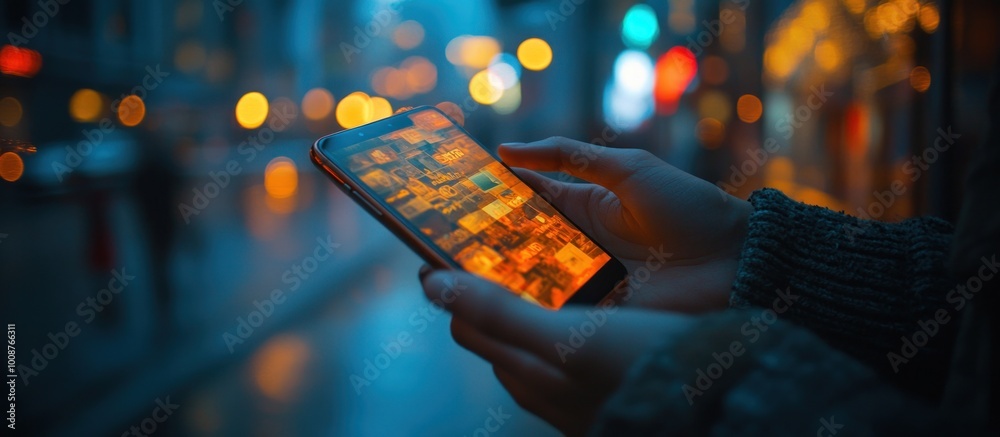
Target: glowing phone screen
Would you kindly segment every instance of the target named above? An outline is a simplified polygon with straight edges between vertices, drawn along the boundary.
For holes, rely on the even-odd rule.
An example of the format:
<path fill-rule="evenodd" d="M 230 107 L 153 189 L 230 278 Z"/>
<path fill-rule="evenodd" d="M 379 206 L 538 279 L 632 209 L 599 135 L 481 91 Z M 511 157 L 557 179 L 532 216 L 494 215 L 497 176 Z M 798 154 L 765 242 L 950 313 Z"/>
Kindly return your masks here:
<path fill-rule="evenodd" d="M 406 125 L 392 132 L 333 151 L 332 158 L 355 174 L 362 183 L 468 271 L 501 284 L 525 298 L 548 308 L 558 309 L 583 285 L 610 260 L 610 256 L 445 116 L 433 110 L 410 112 L 408 118 L 394 124 Z"/>

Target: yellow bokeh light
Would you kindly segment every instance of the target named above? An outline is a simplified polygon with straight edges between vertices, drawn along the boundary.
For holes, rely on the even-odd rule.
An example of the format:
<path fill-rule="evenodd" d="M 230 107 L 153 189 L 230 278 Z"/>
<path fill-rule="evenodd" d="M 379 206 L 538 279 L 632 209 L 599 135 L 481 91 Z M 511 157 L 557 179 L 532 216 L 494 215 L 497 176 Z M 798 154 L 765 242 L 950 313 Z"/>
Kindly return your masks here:
<path fill-rule="evenodd" d="M 379 120 L 390 116 L 394 113 L 390 102 L 382 97 L 371 97 L 372 115 L 372 121 Z"/>
<path fill-rule="evenodd" d="M 523 67 L 529 70 L 539 71 L 548 67 L 553 59 L 553 53 L 551 48 L 547 42 L 539 38 L 529 38 L 521 43 L 517 50 L 517 57 Z"/>
<path fill-rule="evenodd" d="M 455 65 L 463 65 L 461 55 L 462 47 L 464 43 L 471 36 L 467 35 L 462 35 L 450 40 L 446 47 L 446 59 L 451 63 Z"/>
<path fill-rule="evenodd" d="M 119 120 L 123 125 L 131 127 L 137 125 L 143 120 L 146 113 L 146 109 L 145 104 L 141 98 L 135 95 L 129 95 L 120 102 L 117 109 L 117 113 Z"/>
<path fill-rule="evenodd" d="M 918 19 L 921 28 L 927 33 L 931 33 L 935 31 L 939 24 L 940 19 L 937 7 L 933 4 L 926 4 L 920 8 Z"/>
<path fill-rule="evenodd" d="M 765 50 L 764 57 L 764 65 L 767 71 L 774 76 L 780 78 L 787 78 L 794 70 L 796 65 L 795 60 L 788 52 L 781 48 L 773 47 Z"/>
<path fill-rule="evenodd" d="M 72 118 L 79 122 L 93 122 L 99 119 L 104 109 L 104 99 L 98 92 L 91 89 L 81 89 L 74 93 L 70 100 L 69 110 Z"/>
<path fill-rule="evenodd" d="M 916 0 L 892 0 L 902 12 L 906 15 L 911 17 L 915 16 L 919 13 L 920 7 L 920 3 Z"/>
<path fill-rule="evenodd" d="M 392 35 L 393 42 L 400 48 L 404 50 L 408 50 L 416 47 L 420 45 L 424 39 L 425 33 L 423 26 L 419 22 L 412 20 L 408 20 L 402 22 L 397 26 Z"/>
<path fill-rule="evenodd" d="M 836 44 L 829 40 L 823 40 L 817 44 L 814 53 L 814 57 L 817 64 L 823 69 L 827 71 L 833 71 L 839 66 L 841 59 L 840 51 Z"/>
<path fill-rule="evenodd" d="M 814 32 L 809 28 L 802 25 L 793 25 L 788 30 L 786 36 L 787 40 L 781 41 L 794 50 L 796 55 L 806 53 L 813 47 L 814 39 Z"/>
<path fill-rule="evenodd" d="M 877 18 L 879 26 L 883 31 L 890 33 L 895 33 L 901 31 L 907 20 L 907 16 L 897 4 L 893 3 L 883 3 L 876 8 Z"/>
<path fill-rule="evenodd" d="M 854 14 L 859 14 L 864 12 L 866 4 L 866 0 L 843 0 L 844 5 L 846 9 L 850 12 Z"/>
<path fill-rule="evenodd" d="M 931 84 L 931 75 L 928 69 L 922 66 L 917 66 L 912 69 L 909 77 L 911 86 L 918 92 L 924 92 L 928 90 Z"/>
<path fill-rule="evenodd" d="M 13 97 L 5 97 L 0 100 L 0 125 L 7 127 L 12 127 L 17 125 L 21 121 L 23 114 L 23 109 L 19 101 Z"/>
<path fill-rule="evenodd" d="M 711 149 L 717 148 L 723 142 L 725 135 L 725 127 L 723 123 L 713 118 L 704 118 L 696 124 L 696 136 L 704 147 Z"/>
<path fill-rule="evenodd" d="M 269 106 L 267 98 L 262 94 L 258 92 L 249 92 L 242 96 L 237 103 L 235 113 L 237 121 L 243 128 L 250 129 L 256 128 L 262 125 L 266 119 L 269 111 Z"/>
<path fill-rule="evenodd" d="M 373 119 L 374 110 L 371 97 L 362 92 L 355 92 L 346 96 L 337 104 L 336 111 L 336 118 L 338 123 L 345 128 L 351 128 L 362 125 L 369 122 Z"/>
<path fill-rule="evenodd" d="M 323 88 L 313 88 L 304 95 L 301 105 L 303 114 L 307 119 L 315 121 L 322 120 L 330 116 L 334 108 L 334 97 L 329 91 Z"/>
<path fill-rule="evenodd" d="M 724 123 L 728 122 L 731 115 L 731 102 L 727 96 L 720 91 L 715 90 L 711 90 L 704 93 L 699 100 L 697 105 L 700 116 L 704 118 L 710 118 L 718 120 Z"/>
<path fill-rule="evenodd" d="M 753 95 L 747 94 L 740 97 L 737 102 L 737 114 L 740 120 L 747 123 L 753 123 L 760 119 L 763 111 L 762 103 L 759 98 Z"/>
<path fill-rule="evenodd" d="M 824 5 L 817 0 L 813 0 L 802 7 L 801 16 L 804 21 L 804 24 L 816 30 L 821 30 L 826 29 L 829 25 L 829 15 Z"/>
<path fill-rule="evenodd" d="M 500 43 L 494 38 L 487 36 L 471 36 L 462 40 L 459 50 L 459 56 L 460 64 L 472 68 L 479 69 L 487 67 L 495 56 L 500 53 L 501 49 Z"/>
<path fill-rule="evenodd" d="M 267 193 L 271 197 L 279 199 L 291 197 L 297 191 L 298 179 L 297 169 L 293 161 L 285 157 L 276 157 L 269 162 L 266 167 L 265 172 L 264 186 Z"/>
<path fill-rule="evenodd" d="M 23 162 L 20 156 L 12 152 L 7 152 L 0 155 L 0 178 L 12 183 L 17 180 L 22 176 L 24 168 Z"/>
<path fill-rule="evenodd" d="M 469 91 L 472 98 L 477 102 L 486 105 L 490 105 L 497 102 L 503 96 L 503 89 L 501 81 L 492 73 L 488 70 L 482 70 L 474 75 L 471 79 L 469 85 Z"/>

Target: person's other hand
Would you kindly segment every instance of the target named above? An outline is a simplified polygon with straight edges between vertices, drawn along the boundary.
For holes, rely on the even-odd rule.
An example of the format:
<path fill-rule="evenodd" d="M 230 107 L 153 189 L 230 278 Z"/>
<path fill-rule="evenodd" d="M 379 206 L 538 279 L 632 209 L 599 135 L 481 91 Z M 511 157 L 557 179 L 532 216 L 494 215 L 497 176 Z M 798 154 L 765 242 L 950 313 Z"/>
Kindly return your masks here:
<path fill-rule="evenodd" d="M 499 155 L 523 179 L 567 216 L 573 222 L 625 264 L 632 276 L 634 292 L 628 303 L 694 313 L 726 307 L 735 276 L 751 206 L 744 200 L 728 195 L 715 185 L 677 169 L 644 150 L 609 148 L 557 137 L 535 142 L 501 144 Z M 560 172 L 574 176 L 592 183 L 575 183 L 556 180 L 523 169 Z M 644 267 L 651 275 L 646 283 L 635 283 L 646 275 L 635 273 Z"/>
<path fill-rule="evenodd" d="M 494 283 L 467 273 L 441 270 L 423 274 L 422 282 L 425 293 L 430 300 L 443 306 L 453 314 L 451 325 L 452 335 L 457 343 L 491 363 L 497 378 L 518 404 L 568 435 L 583 435 L 605 401 L 620 384 L 628 370 L 637 359 L 659 341 L 681 333 L 693 321 L 692 317 L 673 313 L 616 307 L 613 311 L 600 308 L 566 307 L 558 311 L 549 311 L 521 299 Z M 579 332 L 584 323 L 592 323 L 594 328 L 582 344 L 569 341 L 571 327 Z"/>

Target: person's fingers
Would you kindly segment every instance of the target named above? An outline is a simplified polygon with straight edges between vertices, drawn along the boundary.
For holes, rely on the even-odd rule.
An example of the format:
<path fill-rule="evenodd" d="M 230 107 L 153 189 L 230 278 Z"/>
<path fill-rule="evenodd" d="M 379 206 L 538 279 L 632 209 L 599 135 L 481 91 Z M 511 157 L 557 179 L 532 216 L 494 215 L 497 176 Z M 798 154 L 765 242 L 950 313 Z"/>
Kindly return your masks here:
<path fill-rule="evenodd" d="M 565 397 L 564 395 L 574 389 L 572 381 L 560 370 L 552 364 L 545 360 L 525 351 L 500 342 L 484 334 L 463 319 L 453 318 L 451 326 L 452 336 L 458 344 L 476 354 L 496 367 L 503 369 L 518 379 L 529 383 L 537 394 L 555 401 Z"/>
<path fill-rule="evenodd" d="M 456 317 L 467 322 L 485 334 L 501 342 L 535 354 L 555 364 L 564 362 L 557 353 L 556 342 L 564 342 L 570 326 L 562 312 L 547 311 L 520 298 L 497 284 L 464 272 L 438 270 L 431 273 L 423 281 L 424 291 L 429 299 L 442 305 Z"/>
<path fill-rule="evenodd" d="M 586 391 L 583 387 L 551 363 L 526 351 L 502 343 L 482 333 L 472 325 L 460 318 L 453 318 L 451 326 L 452 336 L 458 344 L 471 351 L 492 364 L 495 374 L 518 404 L 561 429 L 565 430 L 572 426 L 582 426 L 586 429 L 587 418 L 592 417 L 588 412 L 601 403 L 599 397 Z"/>
<path fill-rule="evenodd" d="M 650 166 L 664 163 L 649 152 L 639 149 L 624 149 L 604 147 L 559 137 L 555 137 L 530 143 L 509 143 L 501 144 L 498 151 L 504 162 L 513 167 L 521 167 L 539 171 L 559 171 L 601 185 L 622 196 L 626 194 L 618 191 L 619 186 L 637 175 L 640 169 Z"/>
<path fill-rule="evenodd" d="M 512 168 L 517 176 L 542 196 L 542 198 L 553 205 L 571 221 L 587 234 L 594 236 L 601 226 L 593 224 L 593 216 L 599 211 L 594 211 L 591 205 L 592 196 L 612 195 L 604 188 L 595 184 L 569 183 L 549 178 L 527 169 L 521 168 Z"/>
<path fill-rule="evenodd" d="M 569 405 L 559 402 L 555 402 L 543 396 L 539 396 L 531 383 L 520 379 L 500 367 L 494 367 L 494 373 L 501 384 L 519 406 L 541 418 L 568 436 L 584 435 L 592 420 L 594 408 L 581 408 L 577 405 Z"/>
<path fill-rule="evenodd" d="M 418 276 L 421 281 L 432 271 L 433 271 L 433 268 L 429 265 L 425 263 L 420 268 L 418 272 Z"/>

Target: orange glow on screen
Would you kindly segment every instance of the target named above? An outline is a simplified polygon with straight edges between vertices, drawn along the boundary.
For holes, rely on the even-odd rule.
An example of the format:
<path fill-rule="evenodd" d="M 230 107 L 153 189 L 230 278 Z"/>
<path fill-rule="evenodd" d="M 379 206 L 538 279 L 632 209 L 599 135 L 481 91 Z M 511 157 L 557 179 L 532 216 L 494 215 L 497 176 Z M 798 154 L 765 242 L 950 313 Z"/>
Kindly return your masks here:
<path fill-rule="evenodd" d="M 610 260 L 610 256 L 473 140 L 458 129 L 450 120 L 433 109 L 409 114 L 414 125 L 335 151 L 335 158 L 352 172 L 377 196 L 416 227 L 467 271 L 498 283 L 524 298 L 547 308 L 558 309 L 583 285 Z"/>

